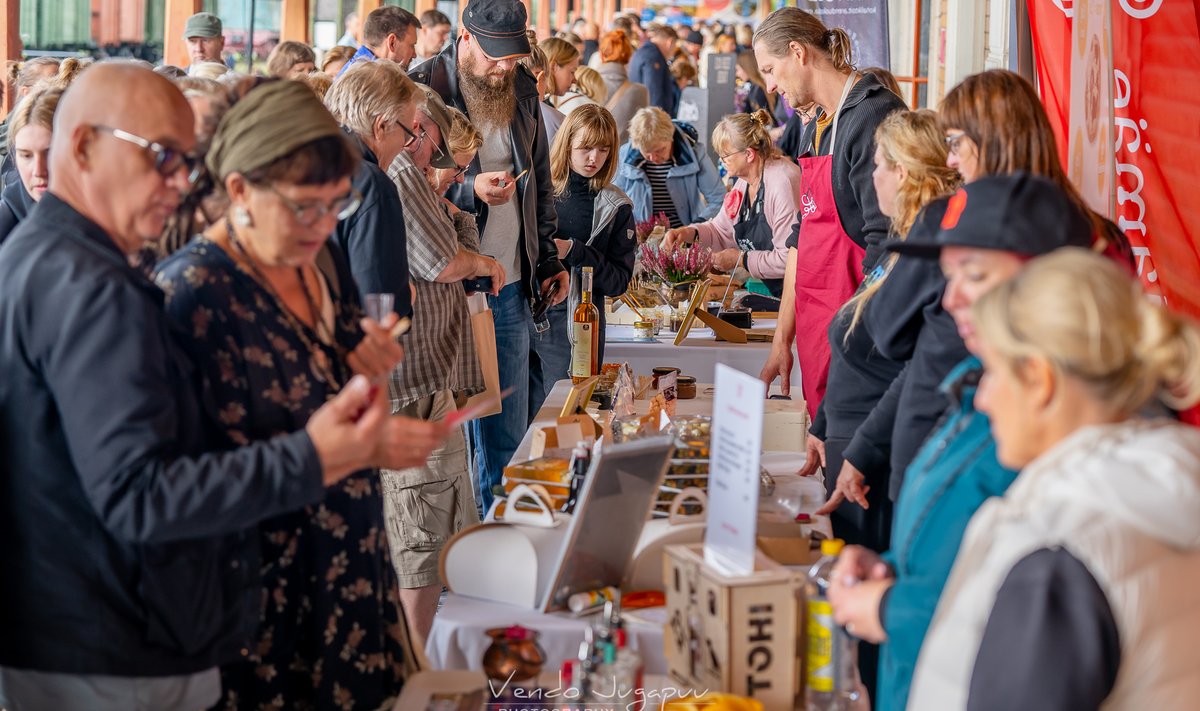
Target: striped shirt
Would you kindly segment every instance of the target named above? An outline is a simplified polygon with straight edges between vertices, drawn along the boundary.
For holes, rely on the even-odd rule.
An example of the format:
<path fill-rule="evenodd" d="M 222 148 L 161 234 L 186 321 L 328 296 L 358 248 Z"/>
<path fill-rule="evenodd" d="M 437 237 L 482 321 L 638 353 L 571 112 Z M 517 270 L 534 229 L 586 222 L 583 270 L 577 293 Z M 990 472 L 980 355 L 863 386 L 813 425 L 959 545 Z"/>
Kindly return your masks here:
<path fill-rule="evenodd" d="M 410 282 L 416 291 L 413 307 L 413 325 L 401 341 L 405 351 L 405 359 L 392 371 L 390 389 L 393 407 L 397 408 L 442 390 L 474 394 L 484 389 L 474 344 L 464 288 L 460 282 L 438 284 L 435 280 L 457 254 L 460 244 L 454 222 L 407 151 L 402 151 L 388 168 L 388 175 L 395 184 L 403 203 Z"/>
<path fill-rule="evenodd" d="M 652 197 L 652 214 L 665 213 L 669 220 L 671 229 L 682 226 L 677 210 L 669 192 L 667 184 L 668 174 L 674 166 L 674 159 L 666 163 L 657 164 L 646 161 L 642 166 L 650 186 Z"/>

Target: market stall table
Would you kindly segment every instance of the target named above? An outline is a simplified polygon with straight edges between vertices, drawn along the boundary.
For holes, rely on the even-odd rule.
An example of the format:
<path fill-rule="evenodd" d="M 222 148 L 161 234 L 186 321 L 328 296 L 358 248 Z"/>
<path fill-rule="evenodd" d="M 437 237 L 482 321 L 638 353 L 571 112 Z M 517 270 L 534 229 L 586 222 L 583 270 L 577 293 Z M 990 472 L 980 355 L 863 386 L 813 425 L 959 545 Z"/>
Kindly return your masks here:
<path fill-rule="evenodd" d="M 664 329 L 657 337 L 657 342 L 635 341 L 634 326 L 609 323 L 605 328 L 605 361 L 611 363 L 628 362 L 637 373 L 649 373 L 653 367 L 669 365 L 680 368 L 684 374 L 695 376 L 698 382 L 713 382 L 716 363 L 721 363 L 740 371 L 757 377 L 766 363 L 772 344 L 768 340 L 738 344 L 715 340 L 714 333 L 697 322 L 690 330 L 687 338 L 678 346 L 673 345 L 674 334 Z M 791 375 L 794 397 L 800 397 L 800 371 L 795 359 L 793 344 L 793 369 Z M 776 321 L 759 319 L 754 322 L 755 328 L 773 328 Z M 777 383 L 771 391 L 779 392 Z"/>
<path fill-rule="evenodd" d="M 566 613 L 545 614 L 524 608 L 460 596 L 448 593 L 436 617 L 426 645 L 426 653 L 434 669 L 481 669 L 483 655 L 491 641 L 485 630 L 518 624 L 540 632 L 539 642 L 547 654 L 546 670 L 557 669 L 563 660 L 575 658 L 586 629 L 595 618 L 578 618 Z M 764 500 L 760 507 L 760 516 L 779 516 L 779 499 L 810 514 L 823 504 L 826 495 L 820 477 L 801 478 L 795 474 L 804 461 L 804 451 L 778 451 L 782 449 L 803 449 L 804 433 L 803 401 L 767 400 L 765 404 L 764 447 L 773 446 L 779 449 L 763 452 L 761 464 L 777 480 L 772 502 Z M 662 627 L 665 608 L 632 611 L 627 617 L 631 647 L 643 654 L 646 674 L 667 674 Z M 513 463 L 528 459 L 535 425 L 554 422 L 570 389 L 570 381 L 560 381 L 554 388 L 513 458 Z M 678 415 L 711 413 L 712 407 L 712 386 L 700 384 L 697 399 L 678 401 Z M 831 536 L 828 518 L 814 518 L 812 529 L 826 536 Z M 648 402 L 639 400 L 639 410 L 645 411 Z"/>

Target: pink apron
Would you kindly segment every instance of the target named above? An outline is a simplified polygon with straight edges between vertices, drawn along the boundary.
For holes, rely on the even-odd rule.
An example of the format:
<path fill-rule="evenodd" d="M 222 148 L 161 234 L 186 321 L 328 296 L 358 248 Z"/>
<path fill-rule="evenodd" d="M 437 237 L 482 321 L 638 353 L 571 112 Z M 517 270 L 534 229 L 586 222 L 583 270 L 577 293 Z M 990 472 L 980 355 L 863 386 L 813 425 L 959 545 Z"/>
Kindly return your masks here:
<path fill-rule="evenodd" d="M 847 81 L 831 127 L 830 155 L 808 155 L 797 158 L 802 171 L 801 194 L 801 225 L 798 236 L 795 293 L 796 346 L 801 375 L 802 391 L 810 417 L 814 417 L 825 391 L 830 361 L 830 347 L 827 332 L 833 316 L 855 292 L 863 279 L 862 266 L 866 251 L 854 242 L 843 229 L 835 200 L 831 177 L 832 159 L 836 145 L 838 116 L 855 78 L 852 74 Z M 813 154 L 820 149 L 815 145 Z"/>

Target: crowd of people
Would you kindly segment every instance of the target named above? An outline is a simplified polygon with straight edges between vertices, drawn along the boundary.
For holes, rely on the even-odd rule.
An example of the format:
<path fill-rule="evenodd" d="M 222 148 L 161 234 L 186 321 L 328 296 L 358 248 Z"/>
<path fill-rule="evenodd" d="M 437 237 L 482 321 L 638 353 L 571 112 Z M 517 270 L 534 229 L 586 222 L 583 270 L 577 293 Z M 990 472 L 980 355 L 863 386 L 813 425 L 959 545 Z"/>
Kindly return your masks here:
<path fill-rule="evenodd" d="M 775 11 L 755 28 L 650 24 L 619 14 L 604 30 L 583 17 L 551 37 L 537 37 L 519 0 L 469 0 L 456 33 L 445 14 L 386 7 L 349 19 L 340 45 L 322 54 L 297 41 L 276 45 L 259 77 L 225 65 L 221 19 L 203 12 L 187 20 L 188 67 L 38 58 L 12 67 L 0 186 L 0 360 L 0 565 L 11 572 L 0 592 L 0 704 L 10 709 L 383 709 L 418 668 L 443 588 L 437 557 L 452 535 L 487 514 L 508 463 L 551 388 L 570 371 L 569 323 L 586 266 L 598 297 L 622 296 L 635 273 L 636 224 L 658 217 L 669 226 L 659 250 L 697 244 L 711 250 L 714 271 L 756 278 L 779 305 L 779 324 L 761 379 L 789 394 L 795 351 L 810 424 L 802 475 L 823 470 L 834 534 L 848 541 L 829 592 L 836 620 L 861 641 L 859 667 L 875 708 L 1189 708 L 1200 702 L 1200 679 L 1188 669 L 1186 646 L 1200 629 L 1200 602 L 1185 594 L 1200 565 L 1200 434 L 1173 421 L 1172 412 L 1200 401 L 1200 330 L 1140 297 L 1122 231 L 1088 207 L 1064 173 L 1051 127 L 1034 88 L 1016 73 L 994 69 L 964 79 L 933 110 L 909 110 L 887 70 L 856 67 L 848 34 L 795 7 Z M 736 54 L 736 110 L 703 135 L 676 116 L 683 88 L 702 86 L 712 53 Z M 471 320 L 490 310 L 503 406 L 500 413 L 452 426 L 447 417 L 486 388 Z"/>

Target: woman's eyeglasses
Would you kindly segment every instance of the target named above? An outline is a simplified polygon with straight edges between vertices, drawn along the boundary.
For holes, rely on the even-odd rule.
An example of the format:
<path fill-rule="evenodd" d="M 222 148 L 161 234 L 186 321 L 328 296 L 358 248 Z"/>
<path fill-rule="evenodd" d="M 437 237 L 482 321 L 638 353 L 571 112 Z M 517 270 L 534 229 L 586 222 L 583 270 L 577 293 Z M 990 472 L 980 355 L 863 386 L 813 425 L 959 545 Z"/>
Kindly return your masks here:
<path fill-rule="evenodd" d="M 298 203 L 285 196 L 271 185 L 265 188 L 276 195 L 286 207 L 293 212 L 297 221 L 303 226 L 310 227 L 329 214 L 334 214 L 339 222 L 351 216 L 361 206 L 362 196 L 357 190 L 351 189 L 350 193 L 335 200 L 328 204 L 310 202 L 306 203 Z"/>
<path fill-rule="evenodd" d="M 94 125 L 93 128 L 101 132 L 107 133 L 118 139 L 135 145 L 149 152 L 153 155 L 156 172 L 164 178 L 170 178 L 183 168 L 187 168 L 187 179 L 189 184 L 194 184 L 199 176 L 201 168 L 201 162 L 200 158 L 136 135 L 120 129 L 102 125 Z"/>
<path fill-rule="evenodd" d="M 958 155 L 962 140 L 967 137 L 965 132 L 960 131 L 946 135 L 944 139 L 950 154 Z"/>

